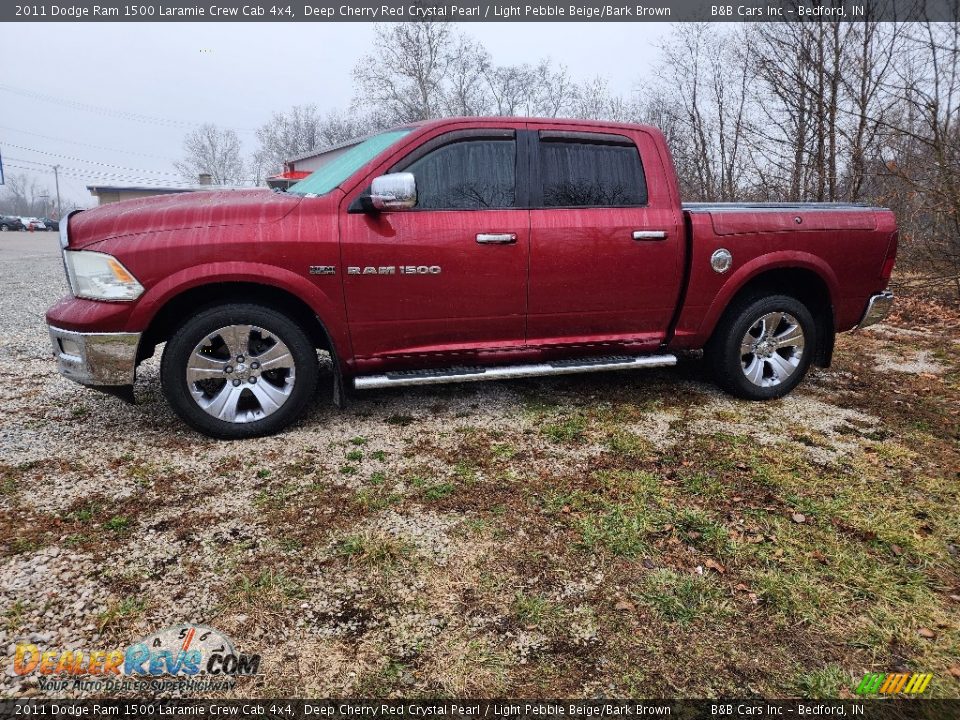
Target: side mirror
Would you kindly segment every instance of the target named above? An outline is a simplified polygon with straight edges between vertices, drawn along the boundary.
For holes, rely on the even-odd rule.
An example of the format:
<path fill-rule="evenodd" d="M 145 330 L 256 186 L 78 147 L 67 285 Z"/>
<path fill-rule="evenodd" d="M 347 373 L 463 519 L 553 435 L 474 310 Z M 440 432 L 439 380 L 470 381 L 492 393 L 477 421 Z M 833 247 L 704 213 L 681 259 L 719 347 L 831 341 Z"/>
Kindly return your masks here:
<path fill-rule="evenodd" d="M 415 207 L 417 200 L 416 180 L 413 174 L 404 172 L 384 175 L 375 178 L 371 183 L 370 203 L 375 210 L 403 210 Z"/>

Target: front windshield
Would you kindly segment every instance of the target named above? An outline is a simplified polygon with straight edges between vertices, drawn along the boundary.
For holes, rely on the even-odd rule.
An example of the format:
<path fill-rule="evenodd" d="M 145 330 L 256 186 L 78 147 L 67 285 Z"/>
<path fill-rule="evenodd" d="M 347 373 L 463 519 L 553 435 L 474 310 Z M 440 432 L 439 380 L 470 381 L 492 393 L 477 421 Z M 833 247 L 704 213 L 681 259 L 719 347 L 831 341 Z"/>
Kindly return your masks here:
<path fill-rule="evenodd" d="M 303 195 L 324 195 L 341 184 L 355 172 L 412 130 L 408 128 L 386 132 L 369 138 L 352 147 L 345 152 L 299 182 L 289 187 L 288 192 Z"/>

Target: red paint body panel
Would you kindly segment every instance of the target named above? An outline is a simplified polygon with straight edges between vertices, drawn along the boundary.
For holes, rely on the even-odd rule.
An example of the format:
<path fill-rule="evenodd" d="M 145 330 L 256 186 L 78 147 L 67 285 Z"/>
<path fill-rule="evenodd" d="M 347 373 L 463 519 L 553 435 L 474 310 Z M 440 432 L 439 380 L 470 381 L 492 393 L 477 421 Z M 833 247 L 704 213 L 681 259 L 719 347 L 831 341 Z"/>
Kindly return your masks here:
<path fill-rule="evenodd" d="M 275 222 L 291 212 L 301 201 L 300 197 L 259 189 L 249 190 L 198 192 L 186 192 L 182 194 L 155 196 L 104 205 L 93 211 L 79 213 L 70 220 L 71 247 L 81 248 L 90 243 L 115 237 L 144 234 L 162 231 L 201 229 L 222 226 L 242 226 Z"/>
<path fill-rule="evenodd" d="M 648 130 L 629 130 L 624 133 L 638 145 L 647 180 L 648 202 L 644 207 L 569 209 L 533 209 L 531 215 L 528 340 L 532 345 L 586 345 L 600 343 L 621 345 L 624 350 L 639 351 L 656 347 L 664 340 L 681 291 L 685 245 L 683 219 L 674 187 L 666 180 L 675 176 L 668 157 L 662 157 L 658 149 L 665 146 L 661 134 Z M 664 231 L 666 239 L 641 242 L 633 238 L 633 231 Z M 540 122 L 529 125 L 534 130 L 563 130 L 562 122 Z"/>
<path fill-rule="evenodd" d="M 849 329 L 859 321 L 869 297 L 885 288 L 884 266 L 896 249 L 896 228 L 892 212 L 876 208 L 822 207 L 681 206 L 673 164 L 662 134 L 653 128 L 624 124 L 506 118 L 464 118 L 423 123 L 328 194 L 315 198 L 261 190 L 181 194 L 118 203 L 75 214 L 69 221 L 70 247 L 114 254 L 146 289 L 134 303 L 111 303 L 65 298 L 47 311 L 50 324 L 82 332 L 143 332 L 170 300 L 195 287 L 234 282 L 258 283 L 285 290 L 308 304 L 329 332 L 343 371 L 350 374 L 378 369 L 509 362 L 559 356 L 703 347 L 731 298 L 751 279 L 776 268 L 801 268 L 818 274 L 830 292 L 836 330 Z M 476 128 L 616 132 L 635 141 L 645 169 L 649 200 L 644 208 L 530 209 L 349 213 L 351 203 L 381 174 L 425 142 L 446 132 Z M 348 267 L 375 267 L 440 266 L 440 273 L 348 274 Z M 710 268 L 710 255 L 721 246 L 733 253 L 733 268 L 720 275 Z M 477 233 L 515 233 L 516 244 L 479 245 Z M 634 230 L 663 230 L 667 237 L 654 241 L 634 241 Z M 310 266 L 335 266 L 336 274 L 310 274 Z"/>

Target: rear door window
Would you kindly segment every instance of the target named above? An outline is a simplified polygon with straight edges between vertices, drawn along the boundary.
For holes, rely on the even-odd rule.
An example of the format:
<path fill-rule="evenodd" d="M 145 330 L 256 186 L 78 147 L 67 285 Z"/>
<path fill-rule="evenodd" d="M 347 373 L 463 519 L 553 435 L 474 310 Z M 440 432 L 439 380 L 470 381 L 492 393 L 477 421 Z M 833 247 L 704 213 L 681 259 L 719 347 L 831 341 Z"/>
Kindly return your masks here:
<path fill-rule="evenodd" d="M 540 173 L 542 184 L 542 203 L 544 207 L 625 207 L 646 205 L 648 198 L 644 173 L 639 153 L 635 145 L 624 137 L 624 142 L 598 142 L 542 137 L 539 144 Z"/>

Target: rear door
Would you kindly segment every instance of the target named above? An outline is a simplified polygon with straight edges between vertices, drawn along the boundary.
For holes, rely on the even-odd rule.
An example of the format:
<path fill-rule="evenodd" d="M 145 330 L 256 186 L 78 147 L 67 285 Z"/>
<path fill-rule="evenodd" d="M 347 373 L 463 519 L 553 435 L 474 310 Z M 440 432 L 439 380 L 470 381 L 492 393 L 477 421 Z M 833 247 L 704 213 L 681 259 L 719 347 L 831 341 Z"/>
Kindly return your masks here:
<path fill-rule="evenodd" d="M 525 329 L 527 266 L 529 249 L 529 212 L 518 197 L 518 187 L 526 187 L 527 180 L 518 181 L 519 154 L 515 129 L 486 128 L 451 131 L 427 139 L 403 159 L 381 172 L 412 172 L 417 180 L 418 204 L 413 210 L 374 213 L 345 212 L 341 214 L 341 247 L 348 321 L 355 354 L 360 363 L 371 360 L 408 362 L 418 357 L 428 364 L 461 362 L 478 352 L 523 345 Z"/>
<path fill-rule="evenodd" d="M 679 205 L 664 179 L 665 166 L 652 138 L 642 131 L 572 132 L 569 127 L 531 124 L 535 132 L 531 168 L 534 195 L 532 199 L 528 315 L 528 340 L 531 344 L 584 347 L 585 352 L 597 353 L 597 343 L 608 344 L 614 349 L 643 350 L 657 346 L 665 336 L 679 297 L 682 279 L 683 227 Z"/>

